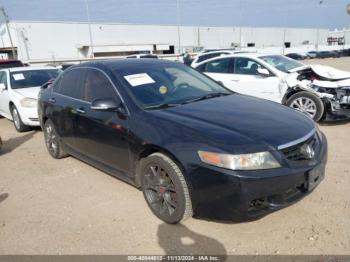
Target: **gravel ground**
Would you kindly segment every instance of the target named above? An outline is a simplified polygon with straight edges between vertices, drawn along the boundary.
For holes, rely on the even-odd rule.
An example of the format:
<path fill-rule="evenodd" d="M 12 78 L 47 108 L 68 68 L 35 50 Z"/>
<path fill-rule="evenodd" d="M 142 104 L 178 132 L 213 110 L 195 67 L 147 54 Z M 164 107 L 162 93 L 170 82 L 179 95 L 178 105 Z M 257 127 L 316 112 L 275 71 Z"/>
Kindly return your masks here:
<path fill-rule="evenodd" d="M 0 119 L 0 132 L 4 143 L 0 159 L 0 254 L 190 254 L 266 254 L 317 254 L 350 255 L 350 201 L 349 197 L 350 179 L 350 122 L 325 125 L 320 125 L 329 140 L 329 160 L 325 179 L 314 192 L 294 205 L 253 222 L 234 224 L 191 219 L 180 225 L 166 225 L 153 216 L 147 206 L 140 191 L 72 157 L 61 160 L 55 160 L 50 157 L 45 148 L 42 131 L 38 130 L 22 134 L 16 133 L 12 123 L 5 119 Z M 336 66 L 342 69 L 349 69 L 350 59 L 339 59 L 321 60 L 321 62 Z M 310 60 L 313 64 L 317 60 Z"/>

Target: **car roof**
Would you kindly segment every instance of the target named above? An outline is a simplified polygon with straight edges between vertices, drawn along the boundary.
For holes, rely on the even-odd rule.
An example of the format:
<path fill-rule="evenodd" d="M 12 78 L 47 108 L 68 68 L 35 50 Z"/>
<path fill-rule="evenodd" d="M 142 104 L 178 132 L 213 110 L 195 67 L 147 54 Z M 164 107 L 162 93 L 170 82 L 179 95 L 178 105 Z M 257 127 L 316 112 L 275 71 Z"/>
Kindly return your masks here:
<path fill-rule="evenodd" d="M 197 64 L 195 67 L 197 67 L 209 61 L 213 61 L 217 59 L 227 58 L 244 57 L 248 58 L 257 59 L 266 56 L 282 56 L 284 55 L 276 54 L 258 53 L 252 53 L 246 52 L 248 53 L 240 53 L 225 55 L 212 58 L 205 60 Z"/>
<path fill-rule="evenodd" d="M 3 70 L 7 70 L 10 72 L 27 71 L 34 70 L 43 70 L 56 69 L 58 68 L 48 66 L 42 67 L 30 66 L 26 66 L 28 67 L 17 67 L 2 69 Z"/>
<path fill-rule="evenodd" d="M 75 68 L 88 67 L 92 67 L 102 69 L 107 68 L 115 70 L 122 69 L 126 67 L 133 66 L 142 66 L 146 67 L 148 66 L 157 64 L 161 65 L 178 64 L 176 65 L 181 64 L 181 63 L 163 59 L 144 58 L 142 59 L 133 59 L 122 58 L 118 59 L 114 59 L 98 60 L 86 62 L 76 65 L 72 66 L 67 69 L 68 70 Z"/>

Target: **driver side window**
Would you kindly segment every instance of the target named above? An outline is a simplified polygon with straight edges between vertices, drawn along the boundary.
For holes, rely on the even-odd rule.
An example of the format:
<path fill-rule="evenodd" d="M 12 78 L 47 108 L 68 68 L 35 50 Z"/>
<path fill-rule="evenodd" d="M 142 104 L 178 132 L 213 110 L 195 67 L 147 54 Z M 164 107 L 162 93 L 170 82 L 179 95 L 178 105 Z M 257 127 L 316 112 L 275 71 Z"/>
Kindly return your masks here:
<path fill-rule="evenodd" d="M 114 89 L 114 87 L 111 83 L 109 79 L 101 72 L 98 70 L 90 68 L 88 68 L 85 72 L 85 77 L 82 84 L 83 86 L 83 95 L 82 93 L 83 100 L 88 101 L 86 102 L 91 102 L 96 99 L 111 98 L 115 98 L 116 96 Z"/>
<path fill-rule="evenodd" d="M 261 75 L 258 73 L 258 69 L 268 69 L 259 63 L 254 60 L 249 58 L 239 57 L 237 58 L 235 58 L 235 62 L 234 71 L 235 74 L 248 75 Z"/>

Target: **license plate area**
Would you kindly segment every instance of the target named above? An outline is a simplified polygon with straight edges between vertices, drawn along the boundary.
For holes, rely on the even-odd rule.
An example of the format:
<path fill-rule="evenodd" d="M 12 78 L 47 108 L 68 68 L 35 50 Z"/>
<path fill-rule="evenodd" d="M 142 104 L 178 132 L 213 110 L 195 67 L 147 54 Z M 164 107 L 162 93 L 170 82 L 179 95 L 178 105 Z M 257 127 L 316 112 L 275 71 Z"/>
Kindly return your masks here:
<path fill-rule="evenodd" d="M 322 164 L 309 171 L 307 177 L 307 187 L 308 191 L 312 191 L 323 179 L 325 174 L 325 166 L 326 165 Z"/>

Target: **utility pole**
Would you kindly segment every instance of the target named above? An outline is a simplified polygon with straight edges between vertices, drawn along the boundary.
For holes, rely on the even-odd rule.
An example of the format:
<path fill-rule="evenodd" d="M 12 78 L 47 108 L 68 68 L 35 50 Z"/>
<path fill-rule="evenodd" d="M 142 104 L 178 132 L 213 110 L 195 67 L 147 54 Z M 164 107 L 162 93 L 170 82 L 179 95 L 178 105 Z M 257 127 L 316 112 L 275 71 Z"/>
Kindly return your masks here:
<path fill-rule="evenodd" d="M 86 14 L 88 22 L 89 30 L 90 45 L 91 49 L 91 57 L 94 58 L 93 40 L 92 33 L 91 23 L 89 7 L 88 0 L 85 0 Z"/>
<path fill-rule="evenodd" d="M 8 34 L 9 38 L 12 51 L 12 55 L 13 59 L 17 58 L 15 56 L 15 50 L 12 39 L 11 33 L 9 27 L 9 19 L 5 11 L 4 7 L 0 7 L 0 11 L 4 18 L 6 27 Z"/>
<path fill-rule="evenodd" d="M 180 54 L 182 49 L 181 44 L 181 40 L 180 23 L 180 5 L 179 0 L 176 1 L 177 5 L 177 26 L 178 42 L 178 53 Z"/>

